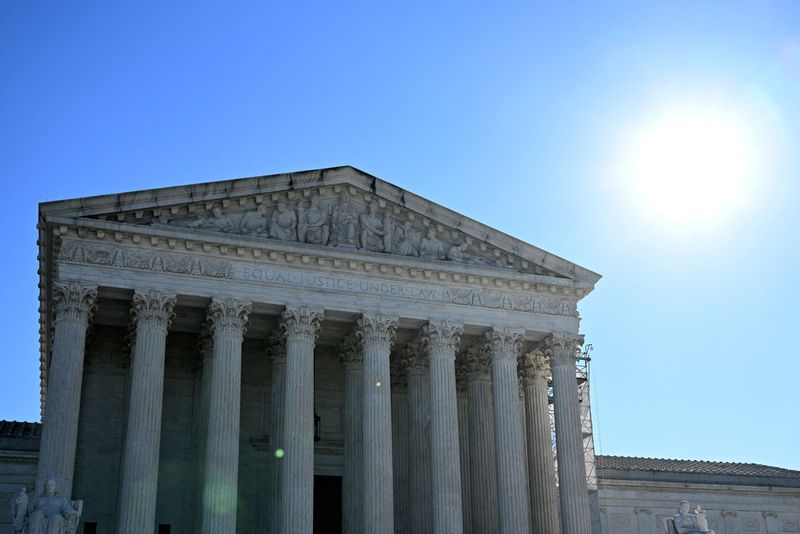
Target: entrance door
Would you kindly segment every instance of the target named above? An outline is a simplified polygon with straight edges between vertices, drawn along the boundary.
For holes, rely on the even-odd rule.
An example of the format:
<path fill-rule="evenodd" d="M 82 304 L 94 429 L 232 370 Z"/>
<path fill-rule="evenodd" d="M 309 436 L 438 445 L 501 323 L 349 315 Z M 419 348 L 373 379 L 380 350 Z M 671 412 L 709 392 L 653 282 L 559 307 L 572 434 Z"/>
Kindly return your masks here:
<path fill-rule="evenodd" d="M 314 513 L 313 530 L 314 534 L 341 534 L 342 518 L 342 478 L 337 476 L 314 476 Z"/>

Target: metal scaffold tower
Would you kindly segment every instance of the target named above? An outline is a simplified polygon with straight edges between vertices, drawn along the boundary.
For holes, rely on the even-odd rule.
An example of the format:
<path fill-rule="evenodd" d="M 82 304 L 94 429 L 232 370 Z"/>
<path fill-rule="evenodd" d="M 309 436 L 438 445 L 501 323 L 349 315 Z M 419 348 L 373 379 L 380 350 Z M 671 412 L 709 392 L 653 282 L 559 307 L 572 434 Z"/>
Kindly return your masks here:
<path fill-rule="evenodd" d="M 597 489 L 597 480 L 590 396 L 590 365 L 591 359 L 590 354 L 593 348 L 591 344 L 586 344 L 576 366 L 576 380 L 580 405 L 581 428 L 583 440 L 586 476 L 588 489 L 592 491 Z M 555 424 L 553 404 L 553 394 L 552 381 L 548 381 L 548 390 L 552 449 L 557 479 L 557 454 Z"/>

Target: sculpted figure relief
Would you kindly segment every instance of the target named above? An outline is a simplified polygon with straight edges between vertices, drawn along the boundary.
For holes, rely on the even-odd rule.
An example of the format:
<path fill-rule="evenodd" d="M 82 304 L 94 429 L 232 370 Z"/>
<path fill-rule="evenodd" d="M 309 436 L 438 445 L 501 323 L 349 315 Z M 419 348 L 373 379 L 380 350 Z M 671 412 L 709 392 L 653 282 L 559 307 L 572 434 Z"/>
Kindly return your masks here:
<path fill-rule="evenodd" d="M 214 207 L 212 210 L 212 217 L 200 217 L 195 221 L 187 225 L 190 227 L 213 228 L 226 233 L 235 231 L 237 227 L 234 223 L 233 217 L 229 215 L 224 215 L 220 207 Z"/>
<path fill-rule="evenodd" d="M 300 242 L 321 245 L 327 245 L 330 237 L 330 224 L 329 226 L 330 213 L 319 205 L 318 197 L 312 196 L 307 209 L 300 209 L 298 228 L 298 238 Z"/>
<path fill-rule="evenodd" d="M 349 194 L 345 193 L 340 198 L 339 203 L 334 209 L 332 215 L 332 221 L 335 240 L 333 244 L 339 246 L 347 246 L 358 247 L 358 215 L 356 209 L 352 204 L 350 200 Z"/>
<path fill-rule="evenodd" d="M 713 530 L 709 529 L 708 521 L 706 517 L 705 512 L 698 504 L 694 514 L 689 512 L 690 506 L 689 501 L 681 501 L 679 511 L 673 518 L 675 529 L 678 534 L 714 534 Z"/>
<path fill-rule="evenodd" d="M 82 512 L 83 501 L 70 501 L 65 497 L 58 495 L 58 489 L 56 481 L 51 478 L 46 481 L 44 493 L 29 499 L 23 487 L 15 499 L 13 508 L 13 527 L 15 534 L 74 534 L 77 528 L 79 519 Z"/>
<path fill-rule="evenodd" d="M 266 206 L 260 203 L 255 211 L 246 213 L 242 219 L 239 228 L 242 234 L 257 235 L 266 230 L 267 228 Z"/>
<path fill-rule="evenodd" d="M 420 241 L 419 252 L 420 257 L 435 259 L 442 259 L 444 256 L 444 248 L 442 242 L 436 238 L 436 231 L 432 228 L 427 231 L 427 236 Z"/>
<path fill-rule="evenodd" d="M 386 240 L 388 233 L 383 219 L 378 216 L 375 204 L 371 203 L 367 206 L 367 211 L 361 214 L 358 219 L 361 227 L 361 231 L 359 237 L 359 244 L 362 249 L 381 252 L 391 252 L 391 247 L 386 247 Z"/>
<path fill-rule="evenodd" d="M 298 222 L 296 212 L 292 209 L 288 209 L 285 202 L 278 202 L 276 210 L 273 212 L 269 227 L 269 235 L 271 238 L 289 241 L 297 241 L 297 228 Z"/>
<path fill-rule="evenodd" d="M 364 208 L 352 199 L 350 193 L 345 190 L 336 197 L 323 197 L 313 192 L 306 202 L 301 201 L 294 208 L 285 200 L 278 200 L 273 212 L 271 205 L 258 203 L 252 211 L 223 213 L 223 207 L 214 206 L 209 215 L 181 218 L 171 218 L 163 208 L 150 224 L 210 229 L 227 233 L 266 237 L 273 239 L 327 246 L 351 247 L 369 251 L 508 269 L 516 268 L 500 250 L 494 250 L 492 255 L 472 249 L 469 238 L 455 243 L 439 240 L 436 228 L 428 228 L 423 235 L 419 228 L 415 227 L 412 218 L 401 223 L 391 217 L 391 209 L 380 209 L 376 201 L 371 201 Z"/>
<path fill-rule="evenodd" d="M 395 251 L 396 254 L 403 256 L 419 256 L 419 236 L 413 228 L 411 222 L 407 221 L 400 225 L 396 225 L 394 232 L 395 233 L 394 237 L 397 244 Z"/>

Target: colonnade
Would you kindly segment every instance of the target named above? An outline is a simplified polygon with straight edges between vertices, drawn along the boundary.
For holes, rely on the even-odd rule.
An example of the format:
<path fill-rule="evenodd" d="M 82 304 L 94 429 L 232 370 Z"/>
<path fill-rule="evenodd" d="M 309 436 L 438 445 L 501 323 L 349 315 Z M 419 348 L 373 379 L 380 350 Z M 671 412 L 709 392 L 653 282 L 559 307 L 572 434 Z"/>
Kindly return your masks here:
<path fill-rule="evenodd" d="M 459 379 L 457 383 L 456 358 L 464 326 L 450 321 L 428 321 L 402 352 L 407 402 L 409 521 L 401 527 L 394 524 L 392 395 L 390 356 L 399 318 L 365 314 L 357 320 L 353 334 L 342 344 L 340 352 L 345 374 L 343 528 L 348 533 L 391 534 L 397 529 L 418 533 L 484 533 L 587 534 L 591 533 L 575 372 L 580 336 L 555 332 L 545 338 L 542 349 L 521 355 L 523 331 L 502 327 L 489 328 L 482 341 L 459 356 Z M 266 481 L 270 532 L 278 534 L 311 534 L 313 524 L 314 445 L 314 352 L 324 310 L 287 305 L 281 314 L 280 333 L 270 348 L 273 370 L 270 449 L 283 451 L 281 461 L 274 461 Z M 197 530 L 206 534 L 236 531 L 242 341 L 251 309 L 250 303 L 227 298 L 214 299 L 208 309 L 211 345 L 202 384 L 202 461 Z M 129 411 L 123 449 L 117 533 L 154 532 L 166 338 L 176 297 L 155 291 L 135 291 L 133 301 L 135 332 L 132 354 Z M 62 494 L 71 495 L 86 331 L 96 299 L 96 290 L 70 282 L 54 288 L 54 334 L 37 482 L 39 489 L 48 475 L 61 480 Z M 557 491 L 551 451 L 547 387 L 548 366 L 552 367 L 560 486 Z M 524 418 L 520 418 L 520 379 L 523 393 Z"/>

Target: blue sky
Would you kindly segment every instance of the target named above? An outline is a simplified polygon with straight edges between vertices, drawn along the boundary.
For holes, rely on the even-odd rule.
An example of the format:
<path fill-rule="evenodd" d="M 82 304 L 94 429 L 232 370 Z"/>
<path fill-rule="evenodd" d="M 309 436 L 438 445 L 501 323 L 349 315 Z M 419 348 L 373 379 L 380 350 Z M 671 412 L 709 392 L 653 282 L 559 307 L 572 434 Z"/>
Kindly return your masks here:
<path fill-rule="evenodd" d="M 800 469 L 800 436 L 794 404 L 798 387 L 798 316 L 800 245 L 797 202 L 800 197 L 800 3 L 762 0 L 750 2 L 590 2 L 559 6 L 526 2 L 485 3 L 455 2 L 130 2 L 4 2 L 0 8 L 0 191 L 6 210 L 0 233 L 6 260 L 0 265 L 7 305 L 0 307 L 0 419 L 38 419 L 38 363 L 36 209 L 40 201 L 347 164 L 352 165 L 605 275 L 594 292 L 581 303 L 582 328 L 594 348 L 592 368 L 597 447 L 600 453 L 764 463 Z M 649 215 L 620 171 L 635 135 L 658 114 L 686 106 L 732 109 L 745 119 L 760 147 L 761 164 L 745 200 L 720 221 L 679 227 Z"/>

